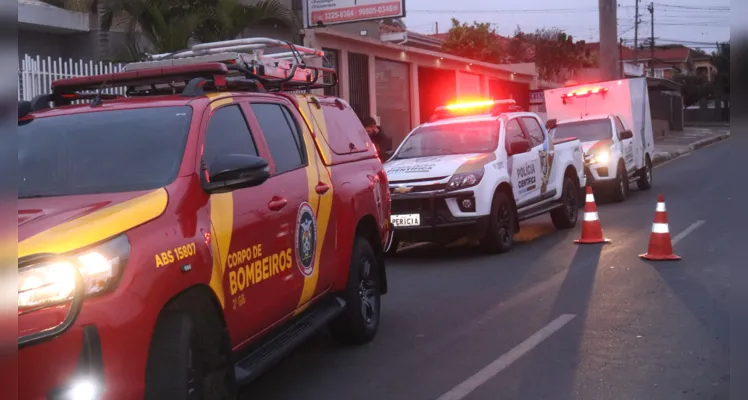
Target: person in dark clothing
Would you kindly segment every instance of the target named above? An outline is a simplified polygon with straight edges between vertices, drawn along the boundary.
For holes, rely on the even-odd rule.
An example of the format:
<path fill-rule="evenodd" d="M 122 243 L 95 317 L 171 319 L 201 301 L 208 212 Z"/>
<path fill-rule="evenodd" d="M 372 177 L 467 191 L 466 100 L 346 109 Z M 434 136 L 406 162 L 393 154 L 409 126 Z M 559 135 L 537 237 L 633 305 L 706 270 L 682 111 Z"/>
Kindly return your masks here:
<path fill-rule="evenodd" d="M 392 149 L 392 140 L 382 132 L 381 128 L 377 125 L 376 120 L 372 117 L 366 117 L 361 121 L 368 134 L 375 146 L 378 154 L 381 160 L 385 160 L 390 157 Z"/>

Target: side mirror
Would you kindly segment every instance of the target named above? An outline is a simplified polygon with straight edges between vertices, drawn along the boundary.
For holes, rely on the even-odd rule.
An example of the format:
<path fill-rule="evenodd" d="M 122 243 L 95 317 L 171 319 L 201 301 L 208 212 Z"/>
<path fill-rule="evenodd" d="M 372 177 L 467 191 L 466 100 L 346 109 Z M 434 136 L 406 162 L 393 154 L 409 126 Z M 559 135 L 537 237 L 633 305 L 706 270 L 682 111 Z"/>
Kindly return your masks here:
<path fill-rule="evenodd" d="M 557 120 L 555 119 L 551 119 L 547 120 L 545 126 L 547 131 L 555 128 L 557 125 Z"/>
<path fill-rule="evenodd" d="M 619 136 L 621 140 L 624 140 L 633 138 L 634 136 L 633 132 L 630 130 L 625 130 L 621 132 L 620 132 Z"/>
<path fill-rule="evenodd" d="M 260 157 L 250 155 L 232 154 L 216 157 L 208 167 L 209 183 L 208 181 L 205 188 L 208 193 L 216 193 L 227 192 L 232 190 L 257 186 L 265 182 L 270 176 L 268 168 L 268 162 L 264 159 Z"/>
<path fill-rule="evenodd" d="M 510 143 L 509 150 L 509 156 L 520 154 L 527 152 L 531 149 L 531 148 L 530 144 L 526 141 L 524 140 L 520 140 L 522 141 L 514 141 Z"/>

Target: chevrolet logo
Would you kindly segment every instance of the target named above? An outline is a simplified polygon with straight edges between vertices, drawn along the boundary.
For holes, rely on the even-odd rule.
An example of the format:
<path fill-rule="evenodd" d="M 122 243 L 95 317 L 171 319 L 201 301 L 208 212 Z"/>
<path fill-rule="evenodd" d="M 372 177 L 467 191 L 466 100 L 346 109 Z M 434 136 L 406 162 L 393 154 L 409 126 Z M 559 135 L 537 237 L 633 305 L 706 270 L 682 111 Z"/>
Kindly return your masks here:
<path fill-rule="evenodd" d="M 394 192 L 399 194 L 403 194 L 411 192 L 413 189 L 413 187 L 410 187 L 402 185 L 395 188 L 394 187 Z"/>

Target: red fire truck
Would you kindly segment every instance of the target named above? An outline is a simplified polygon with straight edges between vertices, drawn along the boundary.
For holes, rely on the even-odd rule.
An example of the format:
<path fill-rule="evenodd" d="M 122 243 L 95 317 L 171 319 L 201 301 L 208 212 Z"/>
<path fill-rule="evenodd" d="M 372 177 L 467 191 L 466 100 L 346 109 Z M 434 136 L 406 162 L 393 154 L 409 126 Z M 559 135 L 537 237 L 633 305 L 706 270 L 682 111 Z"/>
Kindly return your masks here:
<path fill-rule="evenodd" d="M 191 49 L 127 65 L 123 72 L 54 81 L 51 92 L 19 105 L 18 300 L 20 397 L 24 399 L 193 399 L 234 398 L 238 386 L 253 379 L 313 333 L 326 326 L 341 343 L 362 344 L 374 339 L 380 321 L 380 296 L 388 291 L 383 253 L 391 241 L 388 180 L 372 143 L 351 107 L 344 100 L 310 93 L 337 83 L 335 71 L 320 66 L 321 51 L 273 39 L 253 38 L 196 45 Z"/>

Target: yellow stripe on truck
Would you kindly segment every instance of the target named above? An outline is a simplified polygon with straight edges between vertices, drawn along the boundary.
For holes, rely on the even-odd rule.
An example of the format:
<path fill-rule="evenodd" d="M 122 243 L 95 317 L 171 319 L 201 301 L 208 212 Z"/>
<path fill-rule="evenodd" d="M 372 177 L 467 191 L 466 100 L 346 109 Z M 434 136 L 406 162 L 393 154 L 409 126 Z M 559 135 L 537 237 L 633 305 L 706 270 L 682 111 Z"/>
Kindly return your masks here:
<path fill-rule="evenodd" d="M 65 222 L 37 234 L 22 241 L 18 245 L 18 257 L 42 253 L 52 253 L 57 254 L 69 252 L 108 239 L 161 216 L 168 204 L 168 193 L 162 188 L 143 195 L 93 212 L 89 214 L 73 220 Z"/>
<path fill-rule="evenodd" d="M 308 200 L 312 208 L 315 212 L 317 227 L 317 239 L 313 272 L 309 277 L 305 277 L 302 292 L 299 300 L 297 306 L 296 314 L 303 312 L 307 307 L 309 302 L 313 297 L 316 290 L 319 276 L 320 260 L 332 209 L 332 204 L 334 196 L 334 190 L 329 169 L 327 169 L 320 158 L 310 133 L 307 129 L 303 129 L 304 140 L 309 158 L 309 165 L 307 169 L 308 195 Z M 326 183 L 330 188 L 324 195 L 320 196 L 316 191 L 316 186 L 321 182 Z M 320 119 L 321 123 L 324 124 L 324 119 Z M 306 118 L 302 109 L 301 114 Z M 325 129 L 324 125 L 319 128 Z"/>
<path fill-rule="evenodd" d="M 211 230 L 212 268 L 211 276 L 209 285 L 216 295 L 220 302 L 222 308 L 225 308 L 224 287 L 224 275 L 234 227 L 233 226 L 234 205 L 233 204 L 233 193 L 229 192 L 227 193 L 215 194 L 210 196 L 210 208 Z"/>

